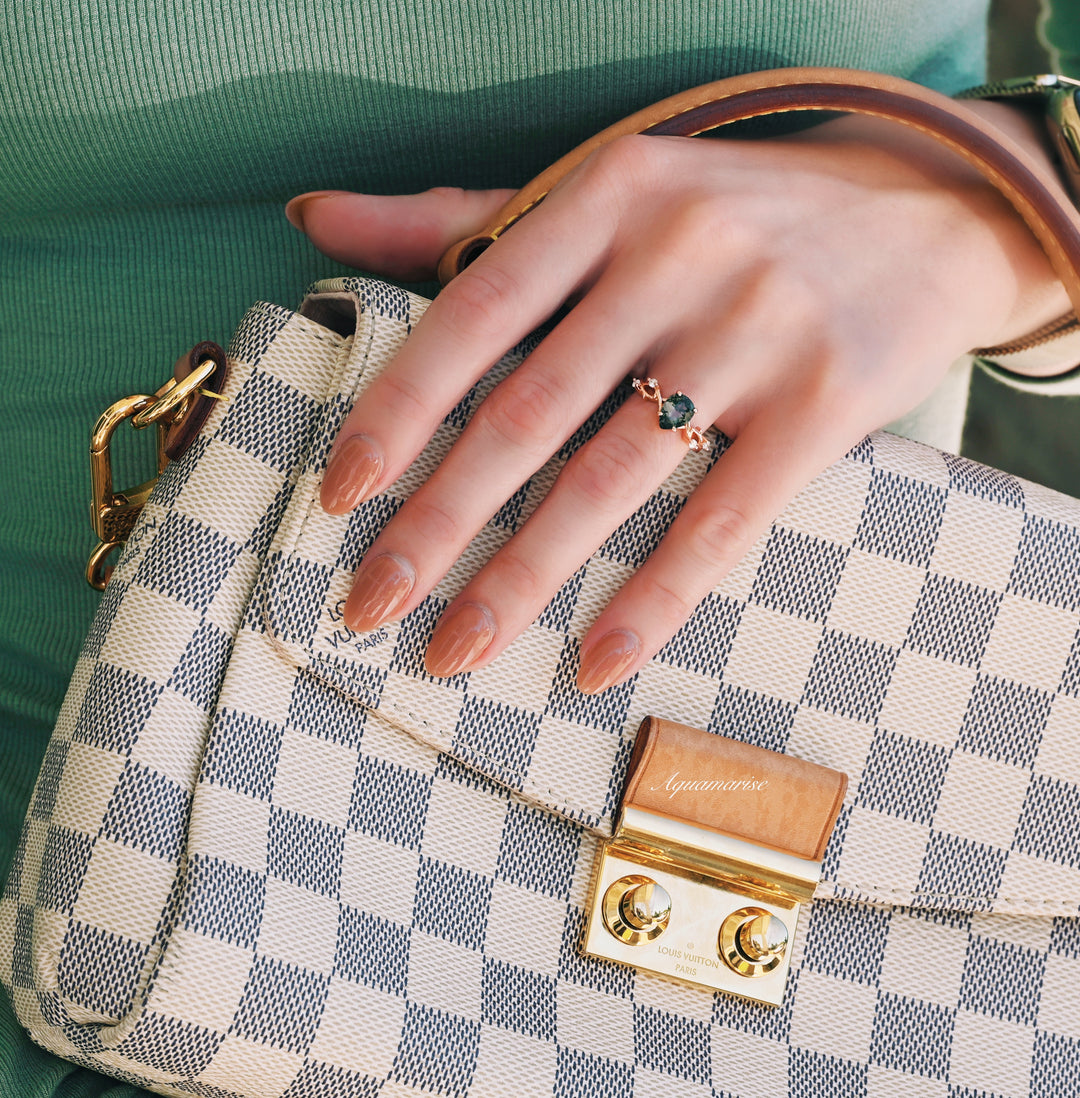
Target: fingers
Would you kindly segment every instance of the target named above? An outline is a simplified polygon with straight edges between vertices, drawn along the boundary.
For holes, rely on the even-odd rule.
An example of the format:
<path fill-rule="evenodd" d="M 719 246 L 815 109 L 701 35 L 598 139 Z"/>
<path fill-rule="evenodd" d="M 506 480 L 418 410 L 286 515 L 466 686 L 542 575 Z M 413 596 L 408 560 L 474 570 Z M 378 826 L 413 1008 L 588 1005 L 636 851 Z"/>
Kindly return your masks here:
<path fill-rule="evenodd" d="M 627 388 L 627 398 L 605 425 L 569 459 L 553 487 L 518 533 L 480 570 L 446 612 L 430 643 L 426 661 L 430 673 L 445 676 L 487 664 L 536 618 L 562 584 L 607 540 L 611 532 L 636 512 L 687 454 L 687 442 L 680 432 L 660 429 L 658 406 Z M 672 379 L 667 396 L 682 388 L 699 402 L 699 413 L 691 419 L 698 426 L 706 426 L 723 406 L 739 393 L 738 371 L 729 364 L 714 363 L 715 348 L 702 355 L 701 347 L 688 342 L 670 349 L 657 363 L 657 372 Z M 476 633 L 475 624 L 483 619 L 483 634 Z M 632 341 L 634 325 L 630 324 L 628 334 Z"/>
<path fill-rule="evenodd" d="M 440 187 L 415 195 L 369 195 L 338 191 L 320 191 L 294 197 L 285 208 L 286 217 L 296 228 L 306 233 L 319 250 L 333 259 L 362 270 L 405 281 L 420 281 L 434 278 L 439 259 L 451 245 L 479 231 L 513 194 L 512 190 L 475 191 Z"/>
<path fill-rule="evenodd" d="M 808 427 L 798 399 L 788 399 L 755 416 L 691 496 L 654 553 L 616 595 L 584 638 L 578 684 L 584 693 L 597 693 L 631 676 L 684 625 L 697 605 L 748 550 L 793 496 L 824 467 L 843 454 L 856 439 Z M 558 588 L 603 544 L 612 529 L 630 517 L 685 454 L 686 446 L 673 434 L 657 430 L 651 409 L 629 400 L 598 435 L 569 462 L 555 487 L 519 533 L 491 559 L 447 609 L 429 644 L 426 666 L 432 674 L 446 676 L 485 666 L 537 617 Z M 722 373 L 734 385 L 735 371 Z M 702 389 L 708 394 L 708 380 L 702 377 Z"/>
<path fill-rule="evenodd" d="M 410 465 L 442 420 L 497 359 L 559 309 L 568 296 L 590 281 L 610 234 L 599 215 L 582 219 L 582 210 L 569 210 L 552 194 L 545 217 L 519 223 L 452 282 L 428 308 L 392 364 L 372 382 L 345 421 L 333 447 L 322 487 L 322 504 L 330 513 L 343 514 L 394 480 Z"/>
<path fill-rule="evenodd" d="M 580 687 L 595 693 L 635 673 L 671 636 L 802 486 L 866 432 L 908 409 L 940 374 L 956 331 L 974 330 L 977 311 L 962 298 L 961 323 L 942 331 L 917 319 L 937 316 L 938 284 L 925 276 L 925 254 L 941 257 L 941 227 L 956 219 L 955 204 L 928 197 L 922 176 L 889 154 L 867 160 L 853 144 L 842 159 L 832 145 L 688 142 L 636 137 L 607 145 L 552 191 L 539 211 L 510 229 L 432 304 L 395 360 L 358 401 L 333 447 L 321 493 L 326 510 L 343 514 L 400 476 L 451 409 L 501 354 L 567 302 L 578 301 L 569 317 L 488 401 L 433 478 L 384 530 L 362 565 L 345 615 L 354 627 L 371 628 L 416 606 L 487 519 L 586 416 L 626 369 L 645 364 L 668 396 L 680 388 L 699 402 L 698 424 L 714 423 L 736 441 L 690 497 L 661 544 L 602 612 L 583 642 Z M 657 429 L 655 409 L 634 396 L 571 460 L 523 528 L 496 553 L 448 608 L 429 645 L 428 669 L 443 676 L 485 665 L 532 621 L 567 577 L 648 497 L 685 453 L 685 443 Z M 427 270 L 446 243 L 472 229 L 446 223 L 489 214 L 496 198 L 436 195 L 345 204 L 343 196 L 309 197 L 290 211 L 334 254 L 369 267 L 402 262 L 398 270 Z M 590 343 L 586 328 L 560 344 L 623 258 L 632 270 L 599 325 L 609 348 Z M 643 291 L 642 274 L 670 255 L 676 262 L 656 300 Z M 412 243 L 402 248 L 398 227 L 404 214 Z"/>
<path fill-rule="evenodd" d="M 806 410 L 789 401 L 755 416 L 690 497 L 656 551 L 619 591 L 583 639 L 578 685 L 584 693 L 598 693 L 628 678 L 643 666 L 690 618 L 695 608 L 753 545 L 794 495 L 825 467 L 841 457 L 857 439 L 841 433 L 811 429 Z"/>
<path fill-rule="evenodd" d="M 425 663 L 430 673 L 444 677 L 485 665 L 499 655 L 536 618 L 562 584 L 604 543 L 612 531 L 637 510 L 686 454 L 686 444 L 674 434 L 656 429 L 656 411 L 633 393 L 605 426 L 568 461 L 552 490 L 521 529 L 479 572 L 445 613 L 430 642 Z M 463 630 L 479 617 L 483 610 L 485 636 L 463 641 Z"/>
<path fill-rule="evenodd" d="M 656 320 L 625 292 L 619 263 L 614 264 L 540 346 L 487 397 L 435 474 L 411 496 L 373 544 L 359 570 L 344 614 L 351 629 L 372 630 L 389 616 L 403 615 L 425 597 L 500 507 L 538 470 L 636 365 L 642 349 L 657 341 Z M 595 465 L 585 500 L 577 493 L 556 513 L 565 527 L 556 537 L 557 551 L 528 537 L 516 542 L 518 563 L 499 562 L 516 573 L 515 591 L 529 590 L 528 605 L 542 607 L 567 574 L 577 568 L 583 531 L 571 528 L 586 506 L 597 545 L 627 513 L 621 495 L 636 502 L 666 476 L 685 448 L 659 432 L 644 432 L 645 446 L 632 439 L 649 414 L 626 417 L 625 440 L 608 424 L 582 460 Z M 664 274 L 658 270 L 638 273 L 647 292 Z M 612 468 L 623 464 L 630 478 L 621 488 L 614 485 Z M 402 567 L 408 570 L 409 583 L 381 580 L 384 569 L 399 575 Z"/>

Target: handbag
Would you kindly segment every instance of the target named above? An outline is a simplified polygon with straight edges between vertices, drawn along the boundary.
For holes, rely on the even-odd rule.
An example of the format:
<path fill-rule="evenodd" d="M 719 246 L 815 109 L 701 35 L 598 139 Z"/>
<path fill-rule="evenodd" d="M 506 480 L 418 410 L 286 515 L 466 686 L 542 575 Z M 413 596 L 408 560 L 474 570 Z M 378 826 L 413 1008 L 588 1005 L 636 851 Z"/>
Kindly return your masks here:
<path fill-rule="evenodd" d="M 223 392 L 141 504 L 81 654 L 39 776 L 0 911 L 0 973 L 20 1020 L 39 1044 L 70 1060 L 165 1095 L 222 1098 L 336 1098 L 372 1094 L 505 1095 L 1063 1095 L 1080 1080 L 1080 502 L 996 470 L 878 431 L 806 487 L 658 655 L 631 680 L 594 697 L 574 689 L 578 641 L 624 577 L 646 557 L 712 460 L 687 461 L 558 593 L 539 619 L 490 667 L 444 680 L 426 674 L 421 655 L 441 609 L 546 494 L 565 459 L 614 411 L 616 395 L 509 501 L 425 602 L 399 622 L 357 635 L 341 619 L 352 571 L 385 521 L 437 465 L 480 400 L 536 346 L 537 334 L 509 353 L 447 418 L 420 459 L 389 489 L 345 517 L 323 513 L 317 496 L 329 446 L 351 404 L 405 340 L 427 302 L 377 279 L 339 278 L 315 284 L 297 310 L 256 303 L 232 337 Z M 1027 214 L 1060 244 L 1056 262 L 1079 270 L 1076 219 L 1052 227 L 1038 202 Z M 793 75 L 736 78 L 735 91 L 778 84 L 791 101 Z M 931 93 L 879 77 L 890 94 L 936 103 Z M 731 83 L 699 97 L 731 105 Z M 814 92 L 860 78 L 831 72 Z"/>

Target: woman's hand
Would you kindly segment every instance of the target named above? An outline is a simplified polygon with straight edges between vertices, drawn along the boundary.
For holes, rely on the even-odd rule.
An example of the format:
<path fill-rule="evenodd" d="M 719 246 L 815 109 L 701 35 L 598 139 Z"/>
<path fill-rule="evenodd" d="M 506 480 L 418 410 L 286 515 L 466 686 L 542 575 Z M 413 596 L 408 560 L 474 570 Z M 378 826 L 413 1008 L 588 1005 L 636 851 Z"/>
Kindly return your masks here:
<path fill-rule="evenodd" d="M 969 348 L 1012 338 L 1067 310 L 1067 302 L 1036 242 L 1008 205 L 966 165 L 921 136 L 875 119 L 842 118 L 789 138 L 755 142 L 647 137 L 621 138 L 595 153 L 436 297 L 398 357 L 356 403 L 333 447 L 321 497 L 328 512 L 345 513 L 393 482 L 416 457 L 445 415 L 501 355 L 570 300 L 575 304 L 536 350 L 484 402 L 444 462 L 382 531 L 359 568 L 344 617 L 362 632 L 408 613 L 427 595 L 486 522 L 629 374 L 655 376 L 666 394 L 681 390 L 693 398 L 698 426 L 713 424 L 735 441 L 688 500 L 659 547 L 602 612 L 583 642 L 579 687 L 592 694 L 627 678 L 656 653 L 801 487 L 866 434 L 913 408 L 930 393 L 951 362 Z M 488 664 L 535 619 L 563 582 L 646 500 L 687 452 L 681 435 L 658 429 L 655 407 L 628 390 L 627 400 L 606 425 L 569 460 L 548 497 L 447 608 L 426 652 L 430 673 L 445 677 Z M 435 190 L 411 197 L 373 197 L 332 192 L 293 200 L 289 215 L 329 256 L 401 280 L 429 277 L 445 247 L 480 227 L 512 193 Z"/>

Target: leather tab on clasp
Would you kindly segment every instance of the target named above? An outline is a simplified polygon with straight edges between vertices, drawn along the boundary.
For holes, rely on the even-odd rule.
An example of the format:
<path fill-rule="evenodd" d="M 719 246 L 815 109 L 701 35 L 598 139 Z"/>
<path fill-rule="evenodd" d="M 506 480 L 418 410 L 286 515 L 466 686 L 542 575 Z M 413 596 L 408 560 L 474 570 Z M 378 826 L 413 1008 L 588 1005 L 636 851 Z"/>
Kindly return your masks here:
<path fill-rule="evenodd" d="M 647 718 L 641 726 L 631 760 L 622 805 L 612 838 L 601 846 L 594 871 L 584 952 L 707 988 L 728 991 L 772 1005 L 781 1003 L 800 906 L 811 899 L 821 872 L 821 860 L 844 797 L 847 776 L 832 769 L 657 718 Z"/>

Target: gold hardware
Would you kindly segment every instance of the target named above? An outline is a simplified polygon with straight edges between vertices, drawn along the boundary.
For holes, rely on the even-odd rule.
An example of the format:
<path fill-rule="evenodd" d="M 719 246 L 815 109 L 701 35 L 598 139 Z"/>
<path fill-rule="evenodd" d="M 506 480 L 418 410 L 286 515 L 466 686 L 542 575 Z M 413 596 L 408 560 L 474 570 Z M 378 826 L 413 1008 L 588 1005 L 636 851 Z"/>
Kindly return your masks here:
<path fill-rule="evenodd" d="M 146 395 L 135 395 L 116 402 L 107 409 L 98 420 L 93 431 L 90 450 L 91 472 L 91 517 L 95 533 L 100 540 L 87 565 L 86 578 L 95 589 L 103 590 L 109 576 L 104 562 L 110 552 L 128 539 L 142 508 L 149 496 L 156 479 L 145 482 L 134 488 L 120 492 L 114 492 L 111 453 L 112 438 L 118 427 L 153 405 L 155 397 Z M 165 420 L 158 420 L 157 467 L 160 474 L 166 463 L 164 447 Z"/>
<path fill-rule="evenodd" d="M 85 572 L 88 583 L 97 590 L 104 590 L 111 570 L 106 564 L 108 556 L 127 541 L 156 482 L 157 476 L 133 488 L 118 492 L 114 490 L 111 451 L 112 438 L 119 426 L 128 420 L 138 430 L 154 424 L 157 428 L 157 471 L 158 477 L 168 463 L 165 447 L 166 430 L 182 421 L 192 405 L 196 394 L 217 396 L 200 388 L 217 366 L 208 358 L 179 383 L 173 377 L 153 395 L 134 395 L 115 402 L 99 418 L 93 429 L 90 448 L 91 476 L 91 520 L 99 542 L 91 553 Z"/>
<path fill-rule="evenodd" d="M 605 893 L 603 904 L 604 922 L 610 932 L 623 942 L 634 945 L 655 939 L 666 929 L 671 911 L 671 897 L 665 889 L 649 877 L 633 875 L 621 879 L 610 886 Z"/>
<path fill-rule="evenodd" d="M 200 387 L 216 371 L 216 363 L 208 359 L 203 362 L 185 378 L 179 382 L 172 378 L 155 393 L 156 400 L 147 408 L 135 414 L 131 424 L 137 429 L 142 429 L 151 424 L 161 421 L 174 425 L 182 421 L 190 406 L 190 399 L 196 395 L 212 396 L 221 399 L 226 399 Z"/>
<path fill-rule="evenodd" d="M 595 868 L 584 945 L 585 954 L 626 964 L 695 985 L 730 992 L 772 1005 L 780 1005 L 790 962 L 790 942 L 796 931 L 800 904 L 810 900 L 820 876 L 821 864 L 637 807 L 623 807 L 613 837 L 600 845 Z"/>
<path fill-rule="evenodd" d="M 1074 199 L 1080 203 L 1080 82 L 1057 76 L 1043 76 L 1042 79 L 1049 92 L 1046 109 L 1049 128 L 1060 158 L 1066 183 Z"/>
<path fill-rule="evenodd" d="M 747 977 L 759 977 L 776 968 L 782 961 L 789 942 L 787 927 L 778 917 L 760 908 L 744 907 L 730 914 L 722 923 L 719 935 L 719 954 L 733 970 Z"/>
<path fill-rule="evenodd" d="M 84 575 L 87 581 L 95 590 L 104 591 L 111 573 L 112 567 L 106 563 L 107 559 L 122 543 L 116 542 L 99 542 L 89 557 Z"/>

